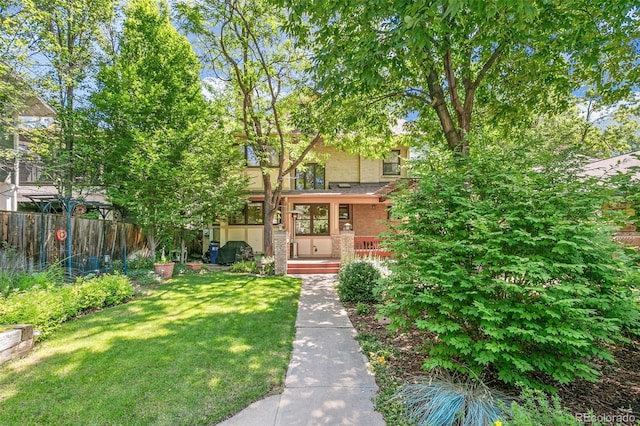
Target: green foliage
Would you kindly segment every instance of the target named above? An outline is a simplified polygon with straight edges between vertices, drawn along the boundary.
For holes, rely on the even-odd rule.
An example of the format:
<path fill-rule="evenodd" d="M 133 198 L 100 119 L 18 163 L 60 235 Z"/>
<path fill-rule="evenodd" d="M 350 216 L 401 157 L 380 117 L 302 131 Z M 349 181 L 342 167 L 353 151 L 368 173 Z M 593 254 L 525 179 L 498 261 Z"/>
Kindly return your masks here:
<path fill-rule="evenodd" d="M 151 269 L 132 269 L 128 271 L 127 276 L 131 279 L 134 284 L 141 286 L 147 286 L 156 283 L 160 281 L 159 276 Z"/>
<path fill-rule="evenodd" d="M 513 2 L 509 0 L 482 2 L 440 0 L 412 2 L 399 1 L 337 0 L 330 3 L 301 0 L 279 0 L 292 9 L 288 26 L 299 38 L 313 46 L 315 70 L 322 91 L 347 96 L 357 93 L 368 97 L 372 103 L 385 103 L 398 112 L 398 117 L 405 117 L 409 111 L 419 117 L 413 124 L 421 134 L 437 135 L 426 139 L 430 142 L 446 140 L 447 149 L 464 152 L 473 123 L 489 121 L 509 127 L 536 112 L 564 109 L 572 91 L 591 84 L 610 99 L 619 93 L 624 94 L 638 83 L 638 41 L 637 9 L 631 1 L 586 0 Z"/>
<path fill-rule="evenodd" d="M 547 395 L 540 391 L 533 390 L 529 388 L 524 388 L 519 401 L 513 401 L 510 407 L 505 407 L 507 412 L 506 419 L 501 423 L 505 426 L 576 426 L 583 424 L 570 412 L 561 406 L 560 398 L 556 395 L 552 395 L 550 401 Z M 598 422 L 589 422 L 595 426 L 602 425 Z"/>
<path fill-rule="evenodd" d="M 26 261 L 14 248 L 7 248 L 0 253 L 0 294 L 6 296 L 12 292 L 17 291 L 23 291 L 33 287 L 44 289 L 62 284 L 64 280 L 64 272 L 59 264 L 49 266 L 44 271 L 31 273 L 25 270 Z"/>
<path fill-rule="evenodd" d="M 365 315 L 369 313 L 371 309 L 371 305 L 362 302 L 358 302 L 356 306 L 356 314 L 361 315 Z"/>
<path fill-rule="evenodd" d="M 485 386 L 482 382 L 475 380 L 460 381 L 452 378 L 443 379 L 439 378 L 413 384 L 406 384 L 399 389 L 395 396 L 405 405 L 409 419 L 416 422 L 417 426 L 430 426 L 434 425 L 451 426 L 483 426 L 490 425 L 505 416 L 503 409 L 505 398 L 497 395 Z"/>
<path fill-rule="evenodd" d="M 268 257 L 264 257 L 260 260 L 260 264 L 259 266 L 261 274 L 269 276 L 275 275 L 275 257 L 273 256 L 266 256 Z"/>
<path fill-rule="evenodd" d="M 380 273 L 373 264 L 365 260 L 355 260 L 341 267 L 338 275 L 339 283 L 337 290 L 341 300 L 351 302 L 374 302 L 378 300 L 375 293 L 375 288 L 381 276 Z"/>
<path fill-rule="evenodd" d="M 165 239 L 169 244 L 174 228 L 200 224 L 223 215 L 237 206 L 246 181 L 241 174 L 241 155 L 233 143 L 232 134 L 222 127 L 220 121 L 221 107 L 207 102 L 202 94 L 200 75 L 201 66 L 187 38 L 179 34 L 172 24 L 167 1 L 135 0 L 128 2 L 122 35 L 118 39 L 118 54 L 101 69 L 98 75 L 98 90 L 92 97 L 95 125 L 101 129 L 99 139 L 104 183 L 109 200 L 126 208 L 145 231 L 153 258 L 156 250 Z"/>
<path fill-rule="evenodd" d="M 145 257 L 139 256 L 128 261 L 127 265 L 129 270 L 130 270 L 153 269 L 154 259 L 151 257 Z"/>
<path fill-rule="evenodd" d="M 391 266 L 393 272 L 383 284 L 384 303 L 380 310 L 397 327 L 413 326 L 436 334 L 437 338 L 429 347 L 424 366 L 475 372 L 479 376 L 484 369 L 495 369 L 503 382 L 540 386 L 540 379 L 566 383 L 579 378 L 594 380 L 599 376 L 595 360 L 613 360 L 607 345 L 620 341 L 622 328 L 638 329 L 637 282 L 631 272 L 633 267 L 623 247 L 612 239 L 612 213 L 602 207 L 619 196 L 607 183 L 578 177 L 569 162 L 535 162 L 523 152 L 485 151 L 481 158 L 451 159 L 445 171 L 422 170 L 415 186 L 396 198 L 394 214 L 405 219 L 389 235 L 388 244 L 393 251 L 400 254 Z"/>
<path fill-rule="evenodd" d="M 228 268 L 230 272 L 243 273 L 247 273 L 258 274 L 258 269 L 257 264 L 253 261 L 241 261 L 233 264 Z"/>
<path fill-rule="evenodd" d="M 0 323 L 7 324 L 27 323 L 32 324 L 46 336 L 56 329 L 58 325 L 85 312 L 122 303 L 133 295 L 133 289 L 128 279 L 122 275 L 114 274 L 84 280 L 79 278 L 75 283 L 59 287 L 49 286 L 44 288 L 36 287 L 20 292 L 14 292 L 5 297 L 0 297 Z"/>

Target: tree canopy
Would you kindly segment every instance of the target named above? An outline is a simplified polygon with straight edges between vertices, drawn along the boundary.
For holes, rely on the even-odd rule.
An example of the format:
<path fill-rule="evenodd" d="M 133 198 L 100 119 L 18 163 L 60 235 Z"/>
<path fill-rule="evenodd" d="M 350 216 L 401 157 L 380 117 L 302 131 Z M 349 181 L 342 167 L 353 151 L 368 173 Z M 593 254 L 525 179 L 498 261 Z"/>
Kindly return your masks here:
<path fill-rule="evenodd" d="M 607 1 L 563 0 L 520 2 L 505 0 L 492 2 L 453 0 L 371 2 L 367 0 L 337 0 L 314 2 L 299 0 L 280 0 L 292 9 L 289 28 L 314 47 L 315 70 L 322 90 L 343 94 L 366 93 L 373 100 L 399 103 L 403 114 L 416 113 L 426 127 L 435 121 L 448 149 L 468 153 L 469 143 L 467 136 L 472 130 L 478 108 L 482 110 L 482 119 L 497 122 L 518 119 L 531 113 L 563 110 L 572 91 L 591 84 L 608 102 L 626 94 L 638 82 L 639 32 L 637 2 L 625 0 Z"/>
<path fill-rule="evenodd" d="M 200 77 L 200 64 L 188 40 L 177 32 L 171 22 L 167 3 L 154 0 L 133 0 L 125 10 L 126 17 L 117 55 L 113 59 L 113 63 L 104 67 L 98 75 L 99 89 L 92 98 L 98 121 L 104 130 L 104 138 L 101 147 L 104 183 L 109 199 L 127 209 L 147 232 L 152 254 L 161 238 L 173 227 L 201 224 L 206 220 L 213 220 L 238 203 L 244 181 L 240 176 L 239 154 L 231 147 L 232 141 L 220 126 L 218 111 L 203 98 Z"/>

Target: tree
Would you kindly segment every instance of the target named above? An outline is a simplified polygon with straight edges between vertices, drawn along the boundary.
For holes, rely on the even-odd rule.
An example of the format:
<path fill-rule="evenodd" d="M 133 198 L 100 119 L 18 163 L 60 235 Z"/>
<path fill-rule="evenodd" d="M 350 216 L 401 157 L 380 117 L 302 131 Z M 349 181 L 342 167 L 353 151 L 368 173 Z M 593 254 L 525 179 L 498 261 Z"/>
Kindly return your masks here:
<path fill-rule="evenodd" d="M 0 112 L 0 134 L 11 129 L 15 115 L 21 108 L 26 90 L 22 76 L 26 62 L 23 41 L 20 36 L 20 23 L 22 19 L 21 12 L 12 0 L 0 0 L 0 58 Z"/>
<path fill-rule="evenodd" d="M 169 7 L 165 1 L 149 0 L 133 0 L 125 10 L 126 17 L 117 55 L 112 64 L 104 66 L 98 75 L 99 89 L 92 97 L 96 113 L 96 120 L 102 129 L 103 179 L 109 199 L 115 204 L 125 207 L 146 232 L 152 256 L 159 244 L 169 236 L 176 226 L 199 225 L 237 206 L 245 181 L 241 176 L 240 159 L 227 132 L 220 126 L 218 109 L 204 100 L 200 78 L 200 64 L 187 39 L 179 34 L 170 22 Z"/>
<path fill-rule="evenodd" d="M 455 160 L 450 152 L 442 162 L 416 167 L 418 180 L 395 198 L 394 214 L 403 218 L 386 242 L 394 252 L 400 254 L 391 265 L 392 272 L 382 288 L 381 314 L 390 317 L 394 327 L 412 327 L 435 334 L 424 363 L 425 368 L 441 367 L 464 372 L 472 371 L 471 376 L 482 377 L 483 373 L 496 372 L 502 381 L 513 384 L 536 386 L 570 382 L 579 377 L 594 381 L 599 374 L 596 359 L 612 361 L 609 344 L 623 341 L 623 333 L 640 333 L 636 267 L 630 252 L 613 239 L 613 221 L 626 219 L 623 213 L 601 208 L 625 196 L 610 182 L 581 178 L 575 164 L 565 160 L 542 158 L 521 148 L 512 150 L 495 148 Z"/>
<path fill-rule="evenodd" d="M 592 84 L 608 103 L 627 93 L 638 81 L 638 40 L 640 33 L 636 2 L 626 0 L 593 2 L 585 0 L 516 2 L 505 0 L 490 2 L 454 0 L 372 2 L 367 0 L 339 0 L 316 2 L 301 0 L 280 0 L 292 9 L 289 28 L 306 42 L 313 44 L 315 69 L 322 89 L 336 94 L 365 93 L 373 100 L 399 102 L 404 113 L 417 113 L 424 126 L 429 127 L 437 121 L 440 134 L 449 149 L 464 154 L 469 153 L 469 140 L 477 110 L 481 109 L 481 119 L 498 122 L 541 112 L 563 110 L 571 92 L 587 84 Z"/>
<path fill-rule="evenodd" d="M 29 27 L 28 41 L 34 53 L 39 55 L 34 67 L 34 74 L 41 76 L 40 89 L 57 112 L 57 124 L 55 133 L 44 135 L 44 142 L 48 145 L 40 150 L 48 164 L 47 169 L 66 196 L 71 196 L 77 175 L 87 174 L 87 170 L 81 170 L 83 159 L 78 157 L 76 150 L 76 143 L 81 134 L 79 122 L 82 118 L 81 107 L 82 93 L 86 93 L 87 87 L 83 86 L 91 75 L 96 64 L 100 43 L 103 37 L 102 27 L 110 22 L 113 18 L 117 0 L 22 0 L 23 15 Z M 92 170 L 91 175 L 98 175 Z M 40 69 L 46 70 L 43 74 Z"/>
<path fill-rule="evenodd" d="M 272 254 L 273 220 L 279 208 L 283 186 L 290 174 L 312 158 L 314 149 L 319 143 L 340 143 L 346 147 L 363 146 L 358 142 L 370 135 L 369 152 L 375 151 L 377 143 L 389 136 L 389 118 L 385 111 L 362 108 L 364 98 L 352 97 L 338 105 L 336 98 L 325 97 L 313 90 L 308 72 L 310 64 L 307 50 L 295 44 L 281 29 L 288 18 L 286 10 L 274 6 L 265 0 L 242 2 L 231 0 L 203 0 L 177 3 L 185 29 L 196 38 L 204 60 L 214 74 L 217 82 L 230 88 L 234 101 L 228 110 L 240 145 L 246 145 L 259 164 L 264 192 L 263 218 L 264 230 L 264 252 L 268 255 Z M 333 140 L 339 129 L 344 129 L 346 125 L 359 129 L 357 137 L 347 138 L 345 133 L 340 142 Z M 358 119 L 346 118 L 357 115 Z"/>

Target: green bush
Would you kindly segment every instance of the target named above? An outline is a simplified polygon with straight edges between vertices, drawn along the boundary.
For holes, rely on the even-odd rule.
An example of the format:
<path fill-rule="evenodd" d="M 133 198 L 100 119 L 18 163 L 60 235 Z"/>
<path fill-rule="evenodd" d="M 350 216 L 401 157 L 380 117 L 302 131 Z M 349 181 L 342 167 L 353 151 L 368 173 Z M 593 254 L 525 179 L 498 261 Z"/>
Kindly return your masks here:
<path fill-rule="evenodd" d="M 570 411 L 562 407 L 559 397 L 555 394 L 551 396 L 551 401 L 545 393 L 539 391 L 535 391 L 529 388 L 524 388 L 521 395 L 520 401 L 511 403 L 511 406 L 506 409 L 507 414 L 506 419 L 502 422 L 503 426 L 577 426 L 583 424 Z M 598 426 L 602 424 L 598 422 L 587 422 L 591 425 Z M 591 415 L 590 413 L 579 414 L 586 417 Z"/>
<path fill-rule="evenodd" d="M 85 312 L 108 306 L 122 303 L 133 295 L 133 289 L 127 277 L 117 274 L 88 279 L 81 279 L 72 284 L 59 287 L 40 288 L 36 287 L 20 292 L 14 292 L 5 297 L 0 297 L 0 323 L 5 324 L 27 323 L 32 324 L 45 336 L 53 331 L 59 324 Z"/>
<path fill-rule="evenodd" d="M 617 198 L 613 186 L 577 176 L 569 163 L 527 161 L 526 151 L 510 155 L 499 152 L 484 152 L 480 158 L 452 159 L 443 170 L 424 169 L 413 187 L 396 197 L 393 214 L 406 219 L 397 225 L 387 243 L 398 256 L 391 266 L 393 272 L 383 284 L 384 302 L 380 313 L 390 318 L 394 327 L 414 326 L 439 336 L 428 348 L 424 368 L 440 367 L 462 371 L 472 370 L 479 377 L 484 370 L 495 370 L 504 382 L 535 387 L 554 381 L 566 383 L 578 378 L 594 380 L 598 377 L 598 360 L 612 360 L 609 346 L 623 340 L 622 330 L 637 330 L 638 306 L 633 266 L 622 246 L 614 241 L 610 213 L 602 208 Z"/>
<path fill-rule="evenodd" d="M 358 302 L 356 306 L 356 314 L 361 315 L 365 315 L 369 313 L 371 309 L 371 305 L 370 305 L 366 303 Z"/>
<path fill-rule="evenodd" d="M 353 302 L 374 302 L 378 300 L 374 290 L 377 285 L 378 281 L 381 277 L 380 273 L 373 264 L 364 260 L 356 260 L 341 266 L 338 276 L 339 284 L 337 287 L 337 291 L 342 301 Z"/>

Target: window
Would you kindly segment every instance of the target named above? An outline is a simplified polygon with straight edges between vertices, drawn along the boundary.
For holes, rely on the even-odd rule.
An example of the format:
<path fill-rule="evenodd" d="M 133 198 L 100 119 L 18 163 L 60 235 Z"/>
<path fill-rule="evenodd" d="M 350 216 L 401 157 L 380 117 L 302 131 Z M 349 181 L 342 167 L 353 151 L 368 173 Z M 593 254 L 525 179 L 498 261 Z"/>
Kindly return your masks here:
<path fill-rule="evenodd" d="M 263 225 L 263 202 L 249 202 L 244 208 L 236 213 L 236 214 L 229 217 L 228 223 L 231 225 Z"/>
<path fill-rule="evenodd" d="M 400 150 L 393 150 L 383 159 L 383 175 L 400 175 Z"/>
<path fill-rule="evenodd" d="M 304 170 L 296 170 L 296 190 L 315 189 L 325 189 L 325 170 L 323 165 L 315 163 L 310 163 L 306 165 Z"/>
<path fill-rule="evenodd" d="M 346 204 L 340 204 L 339 207 L 339 219 L 342 220 L 349 220 L 350 218 L 350 206 Z"/>
<path fill-rule="evenodd" d="M 297 216 L 295 229 L 296 235 L 329 235 L 329 204 L 300 204 L 293 207 L 302 214 Z"/>
<path fill-rule="evenodd" d="M 260 158 L 259 154 L 262 153 L 253 146 L 248 145 L 240 147 L 243 153 L 248 167 L 260 167 Z M 267 147 L 268 151 L 263 154 L 268 155 L 268 167 L 278 167 L 279 163 L 279 155 L 275 148 L 271 147 Z"/>

